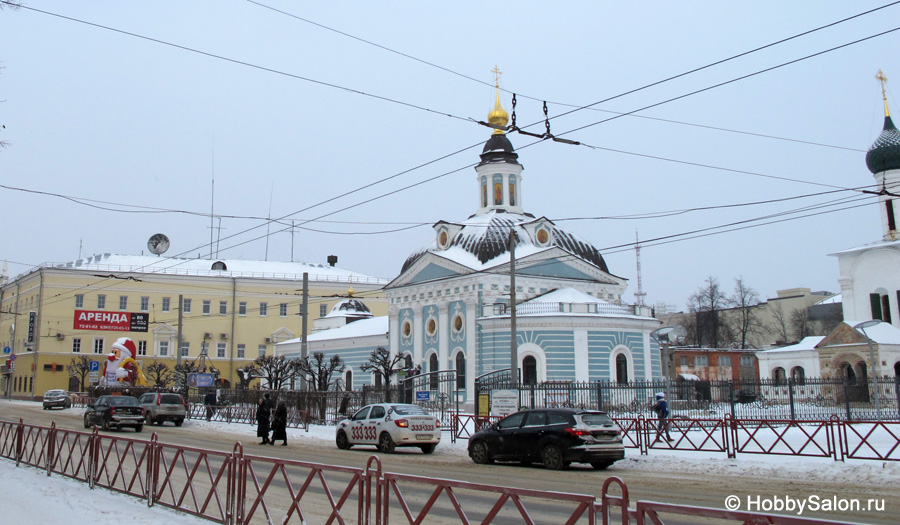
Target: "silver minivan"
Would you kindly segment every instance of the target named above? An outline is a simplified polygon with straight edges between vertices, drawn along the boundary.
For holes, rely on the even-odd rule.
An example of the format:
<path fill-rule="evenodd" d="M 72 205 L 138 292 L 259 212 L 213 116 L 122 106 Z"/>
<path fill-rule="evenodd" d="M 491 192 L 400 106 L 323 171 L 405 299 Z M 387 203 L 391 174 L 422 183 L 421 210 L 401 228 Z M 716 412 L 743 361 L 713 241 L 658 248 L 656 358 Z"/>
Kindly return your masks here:
<path fill-rule="evenodd" d="M 177 426 L 181 426 L 186 416 L 186 408 L 184 400 L 180 394 L 174 393 L 167 393 L 151 392 L 145 394 L 140 397 L 140 403 L 145 410 L 145 417 L 147 424 L 151 424 L 155 423 L 159 425 L 166 421 L 171 421 Z"/>

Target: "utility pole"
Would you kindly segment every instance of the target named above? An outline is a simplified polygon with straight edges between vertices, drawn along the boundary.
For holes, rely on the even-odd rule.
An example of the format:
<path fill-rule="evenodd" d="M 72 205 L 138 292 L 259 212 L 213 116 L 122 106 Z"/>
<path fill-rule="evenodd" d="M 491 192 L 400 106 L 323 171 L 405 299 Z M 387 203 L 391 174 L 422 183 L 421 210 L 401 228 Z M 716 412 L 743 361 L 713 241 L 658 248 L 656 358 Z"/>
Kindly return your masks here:
<path fill-rule="evenodd" d="M 302 297 L 303 311 L 301 323 L 301 359 L 305 362 L 308 356 L 307 333 L 308 335 L 308 310 L 309 288 L 309 277 L 308 272 L 303 272 L 303 295 Z M 306 390 L 306 376 L 301 376 L 301 390 Z"/>
<path fill-rule="evenodd" d="M 513 386 L 517 385 L 518 381 L 517 350 L 516 315 L 516 295 L 515 272 L 515 245 L 517 240 L 515 230 L 511 228 L 509 239 L 510 265 L 510 329 L 511 333 L 510 340 L 510 376 Z"/>
<path fill-rule="evenodd" d="M 177 334 L 176 357 L 176 366 L 180 367 L 182 363 L 181 360 L 181 348 L 183 336 L 182 328 L 183 320 L 183 295 L 180 294 L 178 297 L 178 323 Z"/>

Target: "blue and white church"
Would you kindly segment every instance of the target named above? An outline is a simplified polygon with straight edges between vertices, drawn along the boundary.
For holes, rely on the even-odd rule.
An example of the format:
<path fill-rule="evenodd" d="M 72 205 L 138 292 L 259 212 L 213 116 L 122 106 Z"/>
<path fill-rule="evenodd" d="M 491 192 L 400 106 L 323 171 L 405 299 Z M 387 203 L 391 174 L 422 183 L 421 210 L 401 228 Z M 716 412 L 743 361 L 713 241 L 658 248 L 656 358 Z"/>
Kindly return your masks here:
<path fill-rule="evenodd" d="M 550 219 L 524 211 L 524 168 L 504 130 L 509 116 L 500 104 L 498 88 L 496 102 L 487 120 L 496 129 L 483 146 L 473 188 L 477 206 L 474 214 L 460 222 L 441 220 L 434 224 L 432 238 L 405 260 L 399 275 L 383 288 L 390 307 L 387 321 L 367 320 L 373 334 L 346 326 L 314 332 L 308 340 L 308 352 L 338 353 L 347 364 L 353 389 L 374 382 L 373 377 L 360 371 L 373 349 L 387 341 L 392 354 L 404 356 L 407 364 L 420 367 L 423 373 L 455 370 L 461 398 L 472 401 L 476 376 L 511 368 L 510 268 L 513 261 L 515 274 L 517 365 L 523 383 L 650 380 L 662 378 L 659 348 L 650 335 L 661 324 L 647 307 L 622 304 L 628 280 L 612 274 L 596 246 L 554 224 Z M 299 356 L 299 339 L 278 344 L 277 353 L 291 357 Z"/>

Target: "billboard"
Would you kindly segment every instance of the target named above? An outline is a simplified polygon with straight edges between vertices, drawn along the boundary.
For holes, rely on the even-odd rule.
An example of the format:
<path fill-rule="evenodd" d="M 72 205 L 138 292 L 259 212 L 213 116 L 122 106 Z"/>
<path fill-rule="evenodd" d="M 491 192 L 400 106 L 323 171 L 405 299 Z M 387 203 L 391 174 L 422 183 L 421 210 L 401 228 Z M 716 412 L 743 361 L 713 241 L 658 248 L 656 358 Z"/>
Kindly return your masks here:
<path fill-rule="evenodd" d="M 148 313 L 115 312 L 75 310 L 73 328 L 83 330 L 125 331 L 138 332 L 148 332 Z"/>
<path fill-rule="evenodd" d="M 188 373 L 188 383 L 189 387 L 199 388 L 203 388 L 212 387 L 214 383 L 215 379 L 214 374 L 210 373 Z"/>

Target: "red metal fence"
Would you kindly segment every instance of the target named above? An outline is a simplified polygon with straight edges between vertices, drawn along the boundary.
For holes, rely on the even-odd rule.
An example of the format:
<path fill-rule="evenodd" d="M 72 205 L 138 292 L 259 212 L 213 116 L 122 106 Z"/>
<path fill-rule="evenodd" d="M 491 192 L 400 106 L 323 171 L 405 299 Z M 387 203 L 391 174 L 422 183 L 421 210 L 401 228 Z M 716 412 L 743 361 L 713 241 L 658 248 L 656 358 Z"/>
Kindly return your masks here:
<path fill-rule="evenodd" d="M 160 443 L 155 432 L 149 441 L 92 432 L 26 425 L 21 419 L 17 422 L 0 421 L 0 456 L 64 476 L 130 495 L 217 523 L 230 524 L 273 523 L 356 523 L 362 525 L 386 525 L 392 521 L 403 523 L 525 523 L 608 524 L 613 518 L 622 523 L 663 523 L 661 515 L 702 516 L 753 523 L 813 524 L 822 520 L 642 501 L 631 507 L 625 482 L 615 477 L 607 479 L 599 496 L 524 489 L 383 472 L 378 456 L 371 456 L 365 469 L 313 463 L 245 454 L 239 442 L 230 453 Z"/>

